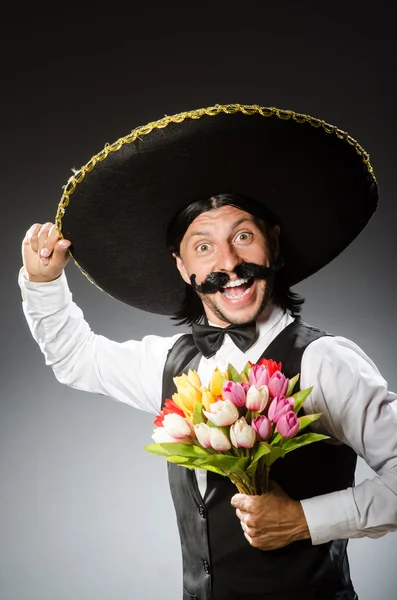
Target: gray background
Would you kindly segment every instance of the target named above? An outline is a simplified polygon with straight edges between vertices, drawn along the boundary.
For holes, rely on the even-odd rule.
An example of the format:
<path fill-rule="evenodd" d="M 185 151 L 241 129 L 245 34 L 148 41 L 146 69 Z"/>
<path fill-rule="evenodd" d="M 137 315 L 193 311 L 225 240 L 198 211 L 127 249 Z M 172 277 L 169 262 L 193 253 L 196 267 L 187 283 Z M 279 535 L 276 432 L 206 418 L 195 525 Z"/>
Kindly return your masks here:
<path fill-rule="evenodd" d="M 137 126 L 167 114 L 219 103 L 256 103 L 309 113 L 345 129 L 369 151 L 381 190 L 380 208 L 364 232 L 341 257 L 295 289 L 307 298 L 303 314 L 308 322 L 353 339 L 374 359 L 393 390 L 397 390 L 395 351 L 397 330 L 395 312 L 397 247 L 395 233 L 396 60 L 394 18 L 385 2 L 377 2 L 369 10 L 360 2 L 305 3 L 285 2 L 277 6 L 266 2 L 234 3 L 185 2 L 120 9 L 115 4 L 76 10 L 57 8 L 57 16 L 35 4 L 34 11 L 9 6 L 3 15 L 2 64 L 2 216 L 3 226 L 0 433 L 0 600 L 82 600 L 173 599 L 181 597 L 181 558 L 173 508 L 168 490 L 165 462 L 141 449 L 151 438 L 153 417 L 103 397 L 82 393 L 57 383 L 29 333 L 22 314 L 17 280 L 22 236 L 31 224 L 54 219 L 61 191 L 74 166 L 78 168 L 103 147 Z M 170 320 L 130 309 L 100 292 L 71 264 L 66 271 L 75 298 L 95 331 L 119 341 L 152 333 L 168 334 L 176 332 Z M 377 540 L 352 540 L 349 545 L 352 576 L 361 600 L 394 600 L 397 585 L 395 533 Z M 359 460 L 358 481 L 373 473 Z"/>

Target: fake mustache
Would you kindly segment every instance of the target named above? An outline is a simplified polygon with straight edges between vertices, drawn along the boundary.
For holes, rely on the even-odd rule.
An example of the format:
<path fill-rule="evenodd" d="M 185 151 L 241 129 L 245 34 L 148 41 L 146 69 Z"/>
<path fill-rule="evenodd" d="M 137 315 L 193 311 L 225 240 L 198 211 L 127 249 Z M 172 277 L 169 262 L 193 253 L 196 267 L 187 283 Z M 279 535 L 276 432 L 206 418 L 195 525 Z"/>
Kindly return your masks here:
<path fill-rule="evenodd" d="M 281 268 L 284 264 L 282 257 L 279 257 L 272 266 L 258 265 L 254 263 L 250 263 L 244 262 L 234 268 L 234 272 L 239 279 L 267 279 Z M 197 284 L 195 274 L 192 274 L 190 278 L 191 284 L 195 291 L 199 293 L 206 294 L 214 293 L 221 290 L 228 282 L 230 278 L 226 273 L 218 272 L 211 272 L 201 284 Z"/>

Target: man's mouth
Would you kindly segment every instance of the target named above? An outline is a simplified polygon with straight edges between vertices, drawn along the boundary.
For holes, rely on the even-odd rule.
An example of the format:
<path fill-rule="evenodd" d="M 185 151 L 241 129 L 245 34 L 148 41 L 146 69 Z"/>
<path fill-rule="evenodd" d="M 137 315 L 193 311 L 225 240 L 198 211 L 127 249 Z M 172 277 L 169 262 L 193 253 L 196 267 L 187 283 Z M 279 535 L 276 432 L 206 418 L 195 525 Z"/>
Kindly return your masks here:
<path fill-rule="evenodd" d="M 219 290 L 227 299 L 236 300 L 243 297 L 248 294 L 254 281 L 254 277 L 250 278 L 242 278 L 230 281 L 226 285 Z"/>

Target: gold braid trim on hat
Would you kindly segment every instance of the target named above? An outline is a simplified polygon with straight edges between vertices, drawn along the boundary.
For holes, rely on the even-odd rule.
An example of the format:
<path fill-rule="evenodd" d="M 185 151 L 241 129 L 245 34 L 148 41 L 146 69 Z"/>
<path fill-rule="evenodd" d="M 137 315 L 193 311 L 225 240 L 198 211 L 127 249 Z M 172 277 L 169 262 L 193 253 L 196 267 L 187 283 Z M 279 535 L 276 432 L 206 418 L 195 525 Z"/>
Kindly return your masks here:
<path fill-rule="evenodd" d="M 292 119 L 299 123 L 307 123 L 316 128 L 322 128 L 327 134 L 335 134 L 338 138 L 346 141 L 353 146 L 362 159 L 372 177 L 376 180 L 374 172 L 370 162 L 370 155 L 348 133 L 313 116 L 297 113 L 291 110 L 281 109 L 274 107 L 262 107 L 258 105 L 229 104 L 223 105 L 218 104 L 214 106 L 188 111 L 169 116 L 167 115 L 160 119 L 138 127 L 125 136 L 120 138 L 111 144 L 105 144 L 104 148 L 90 159 L 86 164 L 73 174 L 63 188 L 63 194 L 59 203 L 55 221 L 57 229 L 62 238 L 62 219 L 66 208 L 69 204 L 70 198 L 76 188 L 77 184 L 81 183 L 87 173 L 93 170 L 97 163 L 105 160 L 109 153 L 118 151 L 125 144 L 129 144 L 145 135 L 149 134 L 155 129 L 165 128 L 171 123 L 180 123 L 187 119 L 198 119 L 204 116 L 215 116 L 221 113 L 228 114 L 234 114 L 240 112 L 246 115 L 260 114 L 265 117 L 276 116 L 281 119 L 286 120 Z M 99 287 L 80 266 L 74 258 L 75 263 L 90 282 Z"/>

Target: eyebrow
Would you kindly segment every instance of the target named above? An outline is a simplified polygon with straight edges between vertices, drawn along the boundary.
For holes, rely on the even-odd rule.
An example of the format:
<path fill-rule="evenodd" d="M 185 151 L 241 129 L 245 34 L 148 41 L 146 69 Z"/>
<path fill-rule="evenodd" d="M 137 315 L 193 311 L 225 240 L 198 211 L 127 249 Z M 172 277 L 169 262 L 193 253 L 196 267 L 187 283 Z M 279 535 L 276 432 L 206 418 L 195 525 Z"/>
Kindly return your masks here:
<path fill-rule="evenodd" d="M 248 217 L 242 217 L 242 218 L 238 220 L 234 223 L 233 224 L 231 228 L 231 231 L 235 230 L 238 226 L 247 221 L 250 223 L 255 225 L 254 221 Z M 194 237 L 206 236 L 210 236 L 212 232 L 208 231 L 194 231 L 188 236 L 187 240 L 189 240 Z"/>

